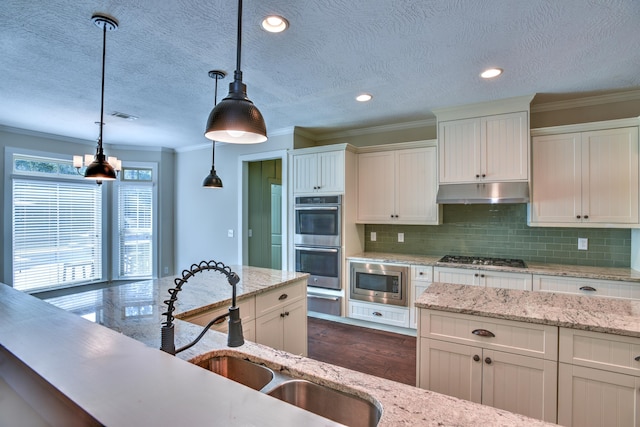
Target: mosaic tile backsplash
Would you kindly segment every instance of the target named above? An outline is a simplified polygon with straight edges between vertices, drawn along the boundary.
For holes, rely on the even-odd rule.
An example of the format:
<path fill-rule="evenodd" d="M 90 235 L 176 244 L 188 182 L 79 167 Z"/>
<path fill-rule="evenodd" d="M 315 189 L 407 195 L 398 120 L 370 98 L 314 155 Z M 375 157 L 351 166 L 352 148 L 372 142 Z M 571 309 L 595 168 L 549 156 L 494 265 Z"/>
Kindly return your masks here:
<path fill-rule="evenodd" d="M 443 222 L 440 226 L 365 225 L 365 250 L 369 252 L 385 252 L 422 255 L 443 255 L 447 254 L 512 258 L 520 258 L 526 261 L 609 267 L 630 267 L 631 233 L 629 229 L 534 227 L 527 226 L 527 204 L 503 204 L 491 205 L 475 204 L 473 205 L 443 205 Z M 578 238 L 588 238 L 588 250 L 578 250 Z M 370 232 L 376 232 L 377 238 L 375 242 L 370 241 Z M 404 233 L 404 243 L 398 243 L 398 233 Z"/>

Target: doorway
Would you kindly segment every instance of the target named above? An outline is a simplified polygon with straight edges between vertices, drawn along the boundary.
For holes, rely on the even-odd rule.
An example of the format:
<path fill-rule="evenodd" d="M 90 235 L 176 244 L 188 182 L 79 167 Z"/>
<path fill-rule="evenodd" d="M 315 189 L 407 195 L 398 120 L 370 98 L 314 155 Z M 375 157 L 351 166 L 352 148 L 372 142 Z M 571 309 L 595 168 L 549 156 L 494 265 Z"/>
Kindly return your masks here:
<path fill-rule="evenodd" d="M 247 236 L 247 242 L 248 252 L 247 265 L 282 270 L 282 238 L 283 234 L 282 225 L 283 221 L 282 214 L 282 159 L 274 159 L 248 162 Z"/>

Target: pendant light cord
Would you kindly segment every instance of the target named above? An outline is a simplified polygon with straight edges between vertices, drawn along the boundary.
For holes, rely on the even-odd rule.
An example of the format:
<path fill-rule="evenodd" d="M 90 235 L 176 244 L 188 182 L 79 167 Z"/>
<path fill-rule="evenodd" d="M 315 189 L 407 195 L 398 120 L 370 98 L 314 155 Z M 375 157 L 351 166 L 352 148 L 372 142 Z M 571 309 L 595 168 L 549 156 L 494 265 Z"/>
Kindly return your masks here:
<path fill-rule="evenodd" d="M 217 100 L 218 84 L 219 76 L 216 76 L 214 80 L 215 80 L 215 84 L 214 103 L 214 108 L 216 104 L 217 106 Z M 212 143 L 213 144 L 212 151 L 212 171 L 214 171 L 215 161 L 215 140 L 213 140 Z"/>
<path fill-rule="evenodd" d="M 105 79 L 105 72 L 106 50 L 106 41 L 107 23 L 103 23 L 103 40 L 102 63 L 102 70 L 101 93 L 101 105 L 100 118 L 99 129 L 98 150 L 98 154 L 103 155 L 102 142 L 103 131 L 104 103 Z"/>
<path fill-rule="evenodd" d="M 242 21 L 242 0 L 238 0 L 238 14 L 237 37 L 237 54 L 236 69 L 234 73 L 234 80 L 242 80 L 241 63 L 241 43 Z"/>

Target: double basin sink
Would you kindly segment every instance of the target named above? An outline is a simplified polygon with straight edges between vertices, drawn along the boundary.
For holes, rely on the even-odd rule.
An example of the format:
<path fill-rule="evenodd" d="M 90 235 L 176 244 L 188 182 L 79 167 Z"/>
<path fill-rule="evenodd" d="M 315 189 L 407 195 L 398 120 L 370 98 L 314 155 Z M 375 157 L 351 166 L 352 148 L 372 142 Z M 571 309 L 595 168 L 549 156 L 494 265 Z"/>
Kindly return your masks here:
<path fill-rule="evenodd" d="M 276 372 L 265 366 L 244 359 L 228 356 L 217 356 L 198 363 L 199 366 L 258 391 L 303 409 L 345 425 L 355 427 L 372 427 L 377 425 L 382 412 L 373 403 L 354 395 L 341 392 L 306 380 L 293 378 Z"/>

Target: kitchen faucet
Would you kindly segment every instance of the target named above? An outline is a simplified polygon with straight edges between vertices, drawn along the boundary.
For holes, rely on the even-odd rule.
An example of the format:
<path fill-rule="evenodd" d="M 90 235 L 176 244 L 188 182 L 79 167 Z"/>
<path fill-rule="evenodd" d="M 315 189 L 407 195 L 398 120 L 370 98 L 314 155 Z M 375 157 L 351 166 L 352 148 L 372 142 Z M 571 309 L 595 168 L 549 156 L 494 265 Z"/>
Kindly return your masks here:
<path fill-rule="evenodd" d="M 198 264 L 192 264 L 191 269 L 182 271 L 182 277 L 174 279 L 175 287 L 168 290 L 171 297 L 163 302 L 168 305 L 168 309 L 161 315 L 166 316 L 166 321 L 162 322 L 161 335 L 161 350 L 173 355 L 185 350 L 196 344 L 205 334 L 212 325 L 229 316 L 228 324 L 228 336 L 227 345 L 230 347 L 237 347 L 243 345 L 244 341 L 240 316 L 239 309 L 236 305 L 236 285 L 240 280 L 239 276 L 222 263 L 211 260 L 210 262 L 202 261 Z M 228 312 L 215 318 L 205 326 L 203 330 L 197 338 L 190 343 L 176 350 L 175 346 L 174 335 L 173 313 L 178 292 L 182 290 L 182 287 L 186 281 L 197 273 L 207 270 L 214 270 L 224 274 L 227 278 L 228 282 L 232 287 L 232 304 L 229 308 Z"/>

